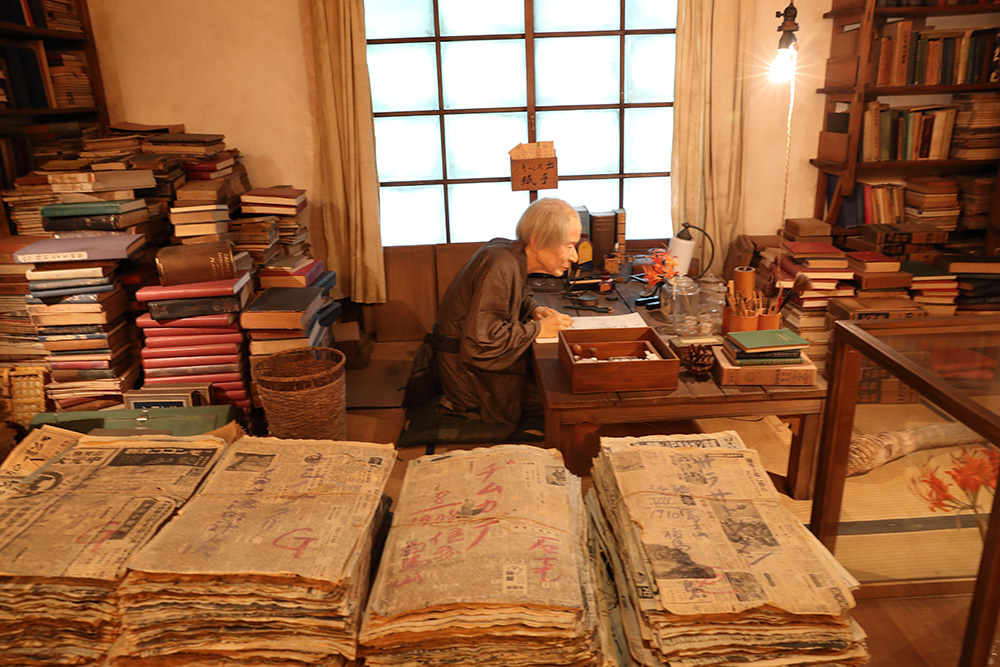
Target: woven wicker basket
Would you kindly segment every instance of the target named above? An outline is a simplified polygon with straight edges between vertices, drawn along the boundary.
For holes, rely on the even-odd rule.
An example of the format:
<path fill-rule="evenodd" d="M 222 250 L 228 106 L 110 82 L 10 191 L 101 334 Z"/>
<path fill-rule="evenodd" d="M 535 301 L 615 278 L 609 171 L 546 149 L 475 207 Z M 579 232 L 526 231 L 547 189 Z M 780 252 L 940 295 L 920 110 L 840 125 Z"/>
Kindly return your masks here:
<path fill-rule="evenodd" d="M 277 438 L 302 439 L 345 440 L 346 434 L 345 355 L 338 350 L 330 348 L 310 348 L 295 348 L 266 357 L 256 364 L 256 380 L 271 434 Z"/>

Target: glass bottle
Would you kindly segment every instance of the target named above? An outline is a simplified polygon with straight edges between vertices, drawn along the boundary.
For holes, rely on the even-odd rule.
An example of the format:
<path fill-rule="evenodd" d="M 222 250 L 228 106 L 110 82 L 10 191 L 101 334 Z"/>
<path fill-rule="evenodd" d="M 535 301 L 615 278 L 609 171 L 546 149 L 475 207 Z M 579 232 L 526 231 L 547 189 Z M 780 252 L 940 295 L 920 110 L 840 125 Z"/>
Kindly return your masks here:
<path fill-rule="evenodd" d="M 660 294 L 661 311 L 672 333 L 679 335 L 689 336 L 700 335 L 700 310 L 699 285 L 687 276 L 677 276 L 664 282 Z"/>
<path fill-rule="evenodd" d="M 700 312 L 700 335 L 716 335 L 721 334 L 723 314 L 726 303 L 727 289 L 726 285 L 716 274 L 708 274 L 700 280 L 701 297 Z"/>

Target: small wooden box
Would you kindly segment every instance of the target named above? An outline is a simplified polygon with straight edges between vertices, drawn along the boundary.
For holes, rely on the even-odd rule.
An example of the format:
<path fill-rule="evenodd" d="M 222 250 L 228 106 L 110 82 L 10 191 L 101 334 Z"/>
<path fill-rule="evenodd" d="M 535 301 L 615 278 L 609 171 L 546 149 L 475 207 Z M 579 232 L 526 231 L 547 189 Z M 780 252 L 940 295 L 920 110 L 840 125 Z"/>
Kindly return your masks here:
<path fill-rule="evenodd" d="M 584 393 L 655 390 L 674 391 L 678 387 L 679 358 L 650 327 L 641 328 L 564 330 L 559 332 L 559 355 L 562 366 L 569 380 L 573 393 Z M 597 358 L 604 359 L 614 356 L 642 356 L 648 348 L 661 358 L 655 360 L 594 362 L 574 361 L 573 345 L 581 345 L 585 357 L 596 353 Z"/>

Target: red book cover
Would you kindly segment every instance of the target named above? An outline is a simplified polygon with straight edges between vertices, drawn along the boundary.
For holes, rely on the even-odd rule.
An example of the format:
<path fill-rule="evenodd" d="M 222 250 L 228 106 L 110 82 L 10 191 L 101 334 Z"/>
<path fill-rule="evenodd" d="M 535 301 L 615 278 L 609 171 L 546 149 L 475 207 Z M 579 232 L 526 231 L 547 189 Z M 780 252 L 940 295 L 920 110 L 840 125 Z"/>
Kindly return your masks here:
<path fill-rule="evenodd" d="M 136 291 L 134 299 L 144 302 L 153 301 L 236 295 L 249 281 L 251 277 L 249 271 L 243 271 L 235 278 L 230 279 L 173 285 L 169 286 L 155 285 L 143 287 Z"/>
<path fill-rule="evenodd" d="M 234 163 L 236 153 L 231 151 L 221 151 L 211 157 L 191 163 L 185 163 L 181 165 L 182 169 L 187 172 L 192 171 L 215 171 L 230 166 Z"/>
<path fill-rule="evenodd" d="M 181 383 L 206 382 L 213 383 L 225 383 L 241 381 L 241 373 L 223 373 L 221 374 L 191 375 L 156 377 L 145 378 L 144 385 L 165 385 Z"/>
<path fill-rule="evenodd" d="M 216 403 L 224 405 L 232 405 L 241 408 L 250 408 L 251 406 L 249 400 L 230 400 L 223 397 L 219 397 L 218 399 L 214 399 Z"/>
<path fill-rule="evenodd" d="M 214 382 L 211 385 L 213 389 L 218 389 L 222 391 L 232 391 L 244 389 L 247 387 L 246 386 L 241 379 L 240 381 Z"/>
<path fill-rule="evenodd" d="M 167 327 L 229 327 L 232 325 L 235 329 L 236 313 L 219 313 L 168 320 L 153 320 L 148 313 L 136 318 L 136 324 L 141 328 L 148 328 L 159 329 Z"/>
<path fill-rule="evenodd" d="M 68 360 L 66 361 L 52 361 L 48 362 L 51 369 L 56 370 L 91 369 L 107 369 L 112 367 L 110 360 Z M 115 360 L 116 365 L 119 360 Z"/>
<path fill-rule="evenodd" d="M 162 358 L 168 358 L 227 354 L 238 354 L 240 350 L 240 343 L 220 343 L 222 344 L 172 347 L 145 347 L 141 349 L 141 355 L 143 359 Z"/>
<path fill-rule="evenodd" d="M 220 390 L 217 386 L 213 385 L 212 388 L 212 392 L 213 400 L 218 400 L 223 398 L 231 400 L 245 400 L 247 396 L 245 389 L 233 390 Z"/>
<path fill-rule="evenodd" d="M 188 327 L 167 327 L 160 329 L 147 328 L 142 330 L 146 337 L 177 336 L 189 336 L 212 335 L 235 333 L 239 333 L 239 327 L 234 325 L 229 327 L 206 327 L 202 328 Z"/>
<path fill-rule="evenodd" d="M 183 368 L 191 366 L 199 366 L 219 364 L 235 363 L 239 361 L 239 355 L 235 354 L 228 355 L 225 354 L 221 355 L 207 355 L 180 357 L 154 358 L 142 358 L 142 366 L 145 368 Z"/>
<path fill-rule="evenodd" d="M 236 343 L 241 342 L 243 338 L 241 333 L 229 333 L 227 334 L 206 335 L 198 336 L 191 335 L 175 336 L 163 336 L 147 337 L 145 341 L 145 347 L 180 347 L 201 344 Z"/>

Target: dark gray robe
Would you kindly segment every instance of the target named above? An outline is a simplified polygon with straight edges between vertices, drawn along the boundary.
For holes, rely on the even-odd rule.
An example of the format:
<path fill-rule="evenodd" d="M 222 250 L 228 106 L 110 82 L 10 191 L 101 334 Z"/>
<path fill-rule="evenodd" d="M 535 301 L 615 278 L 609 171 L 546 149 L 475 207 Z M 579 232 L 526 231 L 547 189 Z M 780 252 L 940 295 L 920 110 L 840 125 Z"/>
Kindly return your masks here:
<path fill-rule="evenodd" d="M 458 273 L 444 295 L 436 324 L 439 335 L 459 341 L 459 353 L 437 352 L 436 363 L 445 397 L 455 411 L 478 414 L 484 421 L 506 424 L 512 431 L 521 415 L 529 366 L 527 354 L 540 329 L 540 323 L 531 319 L 531 312 L 538 306 L 527 284 L 527 263 L 524 242 L 496 238 L 483 245 Z"/>

